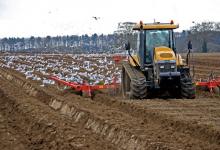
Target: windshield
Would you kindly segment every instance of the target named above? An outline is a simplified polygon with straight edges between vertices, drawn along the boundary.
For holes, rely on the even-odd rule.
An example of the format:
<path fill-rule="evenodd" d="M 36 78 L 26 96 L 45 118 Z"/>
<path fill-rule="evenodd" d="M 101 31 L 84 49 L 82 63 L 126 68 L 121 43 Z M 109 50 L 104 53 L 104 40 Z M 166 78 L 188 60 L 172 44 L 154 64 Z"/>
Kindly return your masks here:
<path fill-rule="evenodd" d="M 156 47 L 160 46 L 164 46 L 172 48 L 171 45 L 172 47 L 172 33 L 171 35 L 172 31 L 173 30 L 147 30 L 145 31 L 146 39 L 146 49 L 151 51 L 152 50 Z"/>

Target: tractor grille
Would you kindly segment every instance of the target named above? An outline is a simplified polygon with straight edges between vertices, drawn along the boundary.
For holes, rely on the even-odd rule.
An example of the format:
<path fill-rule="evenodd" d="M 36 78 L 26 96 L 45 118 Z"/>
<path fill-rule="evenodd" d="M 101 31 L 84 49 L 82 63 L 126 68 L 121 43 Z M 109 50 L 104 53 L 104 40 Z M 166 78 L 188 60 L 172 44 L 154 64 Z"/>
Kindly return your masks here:
<path fill-rule="evenodd" d="M 158 65 L 160 73 L 161 72 L 175 72 L 176 69 L 176 64 L 170 63 L 163 63 L 165 64 L 160 64 Z M 172 66 L 175 66 L 174 68 L 170 67 Z"/>

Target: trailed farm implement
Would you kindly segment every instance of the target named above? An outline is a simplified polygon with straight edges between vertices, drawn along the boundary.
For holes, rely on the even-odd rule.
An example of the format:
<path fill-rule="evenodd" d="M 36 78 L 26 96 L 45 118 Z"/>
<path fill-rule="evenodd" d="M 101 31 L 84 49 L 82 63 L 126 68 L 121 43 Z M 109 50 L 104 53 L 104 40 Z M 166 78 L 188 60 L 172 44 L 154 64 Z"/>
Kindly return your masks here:
<path fill-rule="evenodd" d="M 92 93 L 96 90 L 107 89 L 115 89 L 119 88 L 120 84 L 118 83 L 116 83 L 116 78 L 114 78 L 112 83 L 111 84 L 99 85 L 90 85 L 86 82 L 85 82 L 82 84 L 81 84 L 77 82 L 71 82 L 63 80 L 55 76 L 51 76 L 51 77 L 48 78 L 52 80 L 53 80 L 58 83 L 57 84 L 66 86 L 71 88 L 76 91 L 83 93 L 81 94 L 89 97 L 92 97 Z"/>
<path fill-rule="evenodd" d="M 208 80 L 204 81 L 200 80 L 201 81 L 196 82 L 196 86 L 201 88 L 204 89 L 204 88 L 207 89 L 212 93 L 214 93 L 219 94 L 220 82 L 220 77 L 218 77 L 214 78 L 211 74 L 210 77 Z"/>

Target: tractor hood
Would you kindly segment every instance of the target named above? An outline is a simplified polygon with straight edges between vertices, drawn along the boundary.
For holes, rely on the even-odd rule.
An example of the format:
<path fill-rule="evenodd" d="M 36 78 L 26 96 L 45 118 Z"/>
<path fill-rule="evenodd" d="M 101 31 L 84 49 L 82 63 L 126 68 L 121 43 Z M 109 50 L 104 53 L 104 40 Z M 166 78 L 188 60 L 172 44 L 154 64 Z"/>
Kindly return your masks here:
<path fill-rule="evenodd" d="M 169 60 L 167 61 L 172 60 L 176 60 L 176 58 L 175 54 L 172 49 L 169 48 L 164 46 L 160 46 L 162 47 L 155 47 L 154 50 L 154 61 L 156 62 L 160 61 L 164 61 Z"/>

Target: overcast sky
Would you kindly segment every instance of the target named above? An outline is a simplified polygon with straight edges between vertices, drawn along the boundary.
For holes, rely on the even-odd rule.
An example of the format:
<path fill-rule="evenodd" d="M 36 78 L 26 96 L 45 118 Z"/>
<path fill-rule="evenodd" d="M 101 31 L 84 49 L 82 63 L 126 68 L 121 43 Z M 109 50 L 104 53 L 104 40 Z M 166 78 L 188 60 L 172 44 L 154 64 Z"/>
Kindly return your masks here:
<path fill-rule="evenodd" d="M 117 23 L 127 21 L 138 22 L 142 20 L 145 22 L 153 22 L 154 19 L 161 22 L 168 22 L 172 19 L 176 22 L 180 24 L 180 31 L 188 28 L 193 25 L 192 21 L 198 22 L 205 21 L 220 21 L 220 8 L 219 10 L 220 0 L 146 0 L 74 0 L 0 0 L 0 38 L 5 37 L 16 37 L 43 36 L 49 35 L 53 36 L 60 35 L 86 34 L 98 33 L 98 34 L 102 33 L 106 34 L 111 33 L 117 29 Z M 92 16 L 100 17 L 100 19 L 96 20 Z"/>

